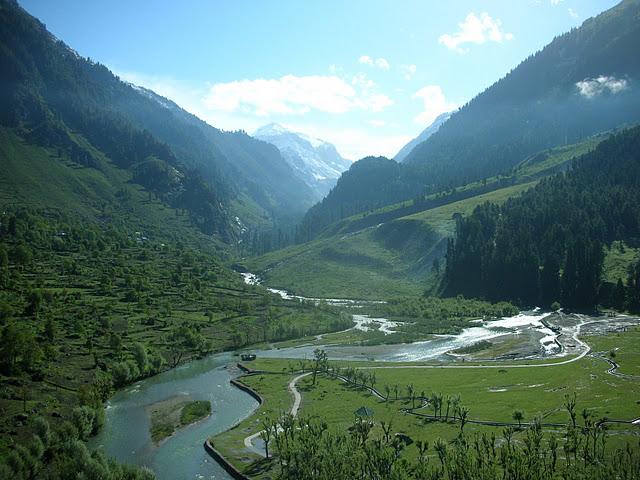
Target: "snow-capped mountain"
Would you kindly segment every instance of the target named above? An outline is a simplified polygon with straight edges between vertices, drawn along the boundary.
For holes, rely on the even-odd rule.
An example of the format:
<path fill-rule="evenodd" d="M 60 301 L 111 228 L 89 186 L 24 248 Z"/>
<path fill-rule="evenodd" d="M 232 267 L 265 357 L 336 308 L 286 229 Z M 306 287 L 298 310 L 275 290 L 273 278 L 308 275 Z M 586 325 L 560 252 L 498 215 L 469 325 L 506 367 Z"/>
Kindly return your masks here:
<path fill-rule="evenodd" d="M 280 125 L 272 123 L 258 129 L 253 135 L 256 138 L 275 145 L 280 151 L 284 159 L 290 164 L 297 176 L 313 189 L 318 194 L 318 200 L 324 197 L 335 184 L 340 175 L 351 166 L 351 162 L 345 159 L 339 154 L 334 145 L 319 139 L 304 134 L 291 131 Z"/>
<path fill-rule="evenodd" d="M 398 152 L 394 158 L 398 162 L 402 162 L 417 145 L 425 141 L 439 129 L 441 125 L 447 121 L 454 112 L 446 112 L 441 114 L 424 130 L 415 138 L 408 143 Z"/>

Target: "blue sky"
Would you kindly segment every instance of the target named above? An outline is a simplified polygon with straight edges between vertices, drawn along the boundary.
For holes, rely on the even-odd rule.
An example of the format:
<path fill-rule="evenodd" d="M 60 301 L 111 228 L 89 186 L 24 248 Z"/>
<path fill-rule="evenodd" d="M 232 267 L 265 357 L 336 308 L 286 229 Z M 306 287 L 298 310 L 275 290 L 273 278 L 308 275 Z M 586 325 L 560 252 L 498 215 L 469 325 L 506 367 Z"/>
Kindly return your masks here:
<path fill-rule="evenodd" d="M 344 156 L 354 160 L 366 155 L 394 155 L 400 147 L 427 126 L 440 112 L 460 106 L 559 35 L 618 3 L 614 0 L 588 0 L 386 1 L 380 0 L 214 1 L 196 0 L 143 2 L 138 0 L 100 2 L 72 0 L 18 0 L 25 9 L 45 23 L 52 32 L 83 55 L 107 65 L 123 79 L 151 88 L 217 127 L 229 130 L 243 129 L 250 133 L 265 123 L 273 122 L 333 142 Z"/>

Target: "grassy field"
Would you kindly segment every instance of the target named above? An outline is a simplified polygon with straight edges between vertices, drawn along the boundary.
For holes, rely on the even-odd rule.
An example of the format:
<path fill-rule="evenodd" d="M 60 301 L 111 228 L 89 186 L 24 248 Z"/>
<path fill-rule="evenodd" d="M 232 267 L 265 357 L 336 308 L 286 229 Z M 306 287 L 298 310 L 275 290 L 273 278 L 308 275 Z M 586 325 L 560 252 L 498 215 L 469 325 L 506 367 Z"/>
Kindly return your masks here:
<path fill-rule="evenodd" d="M 211 411 L 211 403 L 208 401 L 191 401 L 188 397 L 180 396 L 175 396 L 150 406 L 148 408 L 150 420 L 150 431 L 152 440 L 157 443 L 170 436 L 178 429 L 196 422 L 210 415 Z"/>
<path fill-rule="evenodd" d="M 469 420 L 494 421 L 515 423 L 512 417 L 515 410 L 524 411 L 523 424 L 539 415 L 544 423 L 568 423 L 570 418 L 564 408 L 565 396 L 576 394 L 579 423 L 584 409 L 595 419 L 631 420 L 640 417 L 640 382 L 606 374 L 609 364 L 601 359 L 588 356 L 572 363 L 544 368 L 464 369 L 454 370 L 402 368 L 368 370 L 365 363 L 340 363 L 355 365 L 376 375 L 376 389 L 384 394 L 386 385 L 390 386 L 390 400 L 385 402 L 365 390 L 321 375 L 314 386 L 310 375 L 297 382 L 302 396 L 301 416 L 319 416 L 328 423 L 329 428 L 346 429 L 354 422 L 354 411 L 363 406 L 373 409 L 376 425 L 372 436 L 382 436 L 380 421 L 393 422 L 393 431 L 403 433 L 415 440 L 453 439 L 459 431 L 459 423 L 429 420 L 404 413 L 400 409 L 413 407 L 407 396 L 407 385 L 411 384 L 418 395 L 440 393 L 445 400 L 442 415 L 446 410 L 446 398 L 460 394 L 461 404 L 469 407 Z M 292 397 L 285 385 L 296 375 L 289 371 L 299 367 L 298 362 L 273 359 L 259 359 L 251 366 L 281 373 L 249 376 L 242 380 L 263 395 L 265 402 L 254 415 L 241 423 L 239 427 L 214 438 L 215 443 L 238 467 L 255 472 L 250 463 L 260 457 L 245 450 L 243 438 L 261 429 L 261 419 L 287 410 L 292 403 Z M 616 358 L 623 373 L 636 374 L 640 371 L 640 356 L 637 351 L 640 329 L 635 328 L 625 332 L 583 337 L 595 351 L 609 351 L 616 348 Z M 638 436 L 638 428 L 630 425 L 611 425 L 609 444 L 617 447 Z M 500 435 L 503 427 L 484 426 L 470 423 L 465 431 Z M 433 416 L 432 408 L 428 406 L 417 411 Z M 399 399 L 395 400 L 394 385 L 398 385 Z M 406 454 L 413 456 L 416 452 L 410 448 Z"/>
<path fill-rule="evenodd" d="M 452 235 L 455 230 L 455 215 L 460 215 L 465 216 L 469 214 L 479 205 L 488 202 L 500 205 L 510 198 L 514 197 L 535 186 L 538 181 L 532 181 L 507 187 L 491 192 L 422 212 L 411 215 L 406 219 L 419 220 L 426 223 L 442 235 Z"/>

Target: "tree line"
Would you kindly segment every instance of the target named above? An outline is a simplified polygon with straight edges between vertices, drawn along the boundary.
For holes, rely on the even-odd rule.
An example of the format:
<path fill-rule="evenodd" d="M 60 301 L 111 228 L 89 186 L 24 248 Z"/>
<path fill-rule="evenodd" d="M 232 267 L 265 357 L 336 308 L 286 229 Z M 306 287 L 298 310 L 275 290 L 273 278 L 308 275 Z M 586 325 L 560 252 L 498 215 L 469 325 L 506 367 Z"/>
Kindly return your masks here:
<path fill-rule="evenodd" d="M 611 285 L 603 285 L 604 246 L 621 239 L 635 240 L 640 232 L 640 128 L 636 127 L 615 135 L 603 142 L 593 151 L 577 159 L 571 170 L 540 182 L 536 187 L 500 206 L 488 203 L 477 207 L 471 216 L 457 219 L 455 238 L 448 243 L 443 292 L 493 300 L 512 300 L 520 303 L 550 305 L 556 301 L 567 307 L 592 308 L 598 304 L 622 306 L 634 310 L 638 308 L 638 264 L 632 267 L 627 278 L 618 280 L 617 290 Z"/>

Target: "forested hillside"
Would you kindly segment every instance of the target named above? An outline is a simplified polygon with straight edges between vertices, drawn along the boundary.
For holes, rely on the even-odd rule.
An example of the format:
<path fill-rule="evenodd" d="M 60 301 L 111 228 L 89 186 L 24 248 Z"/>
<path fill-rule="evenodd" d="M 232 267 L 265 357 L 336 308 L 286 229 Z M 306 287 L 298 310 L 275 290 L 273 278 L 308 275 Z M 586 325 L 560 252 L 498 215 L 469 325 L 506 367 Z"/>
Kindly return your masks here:
<path fill-rule="evenodd" d="M 131 468 L 119 466 L 98 453 L 90 454 L 83 442 L 100 430 L 105 420 L 104 403 L 115 389 L 210 353 L 266 341 L 274 341 L 347 328 L 352 320 L 329 307 L 288 302 L 260 287 L 245 285 L 240 276 L 223 265 L 216 250 L 185 235 L 186 227 L 177 228 L 168 221 L 165 230 L 154 234 L 134 230 L 128 222 L 106 224 L 84 220 L 55 209 L 6 208 L 0 216 L 0 463 L 0 478 L 72 478 L 99 469 L 107 479 L 152 478 Z"/>
<path fill-rule="evenodd" d="M 617 285 L 603 284 L 603 246 L 621 239 L 635 245 L 640 234 L 640 126 L 611 137 L 578 160 L 574 169 L 541 182 L 537 187 L 517 198 L 510 200 L 500 207 L 489 203 L 478 207 L 470 217 L 458 219 L 455 241 L 451 241 L 448 248 L 444 290 L 449 294 L 460 294 L 491 299 L 509 299 L 529 304 L 541 303 L 545 307 L 556 301 L 567 307 L 593 307 L 599 303 L 635 310 L 640 307 L 640 265 L 632 266 L 626 278 L 617 278 Z"/>
<path fill-rule="evenodd" d="M 593 134 L 640 121 L 640 59 L 635 49 L 640 42 L 640 0 L 625 0 L 615 7 L 585 22 L 582 26 L 556 38 L 542 50 L 526 59 L 508 74 L 454 113 L 434 134 L 414 148 L 399 167 L 389 168 L 385 177 L 377 174 L 378 166 L 368 162 L 362 163 L 357 173 L 360 186 L 356 193 L 351 191 L 351 182 L 339 182 L 326 200 L 310 209 L 303 223 L 303 232 L 310 232 L 310 239 L 328 224 L 355 213 L 424 194 L 447 190 L 499 174 L 506 174 L 528 156 L 548 148 L 575 143 Z"/>
<path fill-rule="evenodd" d="M 133 175 L 133 179 L 170 205 L 188 210 L 194 221 L 204 232 L 230 239 L 240 230 L 231 220 L 236 203 L 242 200 L 248 223 L 255 216 L 266 217 L 267 223 L 277 218 L 301 215 L 312 199 L 312 193 L 304 183 L 297 179 L 276 148 L 252 138 L 242 132 L 230 133 L 217 130 L 179 108 L 173 103 L 151 92 L 120 81 L 104 66 L 82 57 L 48 32 L 44 26 L 13 2 L 3 0 L 0 4 L 0 64 L 3 86 L 0 98 L 0 122 L 30 143 L 58 149 L 59 153 L 86 167 L 100 169 L 102 156 Z"/>
<path fill-rule="evenodd" d="M 640 60 L 635 53 L 635 47 L 640 41 L 640 2 L 636 0 L 625 0 L 615 7 L 585 22 L 582 26 L 556 38 L 543 49 L 525 60 L 507 75 L 462 108 L 428 141 L 417 147 L 406 160 L 420 171 L 429 184 L 442 186 L 454 181 L 464 183 L 498 173 L 509 168 L 526 156 L 551 146 L 573 143 L 586 136 L 639 119 L 640 105 Z"/>

